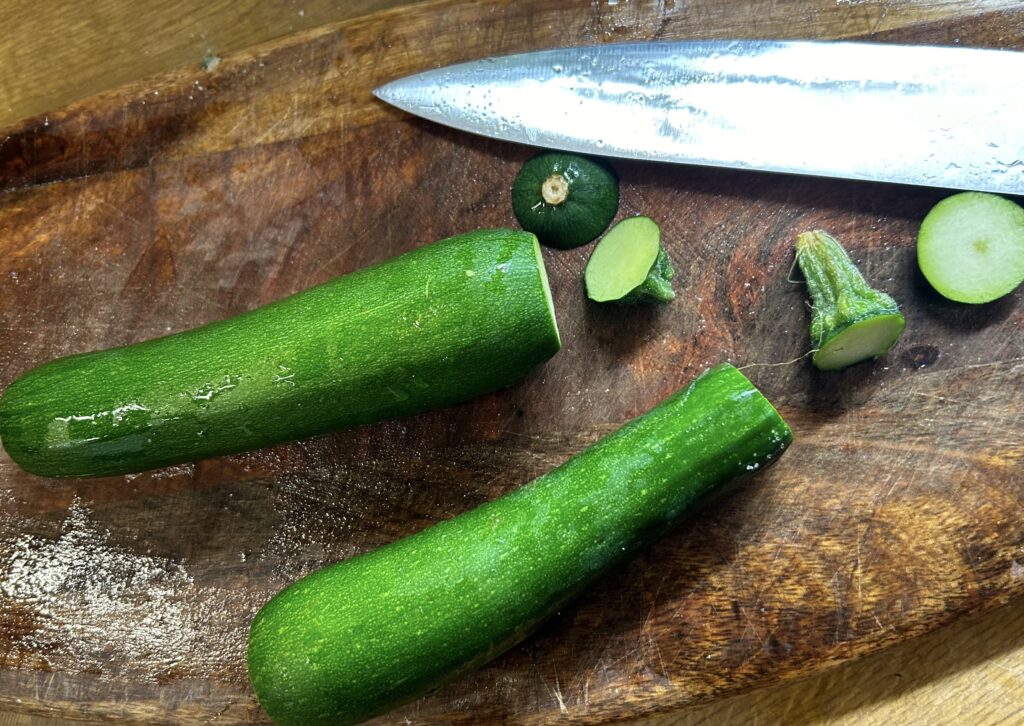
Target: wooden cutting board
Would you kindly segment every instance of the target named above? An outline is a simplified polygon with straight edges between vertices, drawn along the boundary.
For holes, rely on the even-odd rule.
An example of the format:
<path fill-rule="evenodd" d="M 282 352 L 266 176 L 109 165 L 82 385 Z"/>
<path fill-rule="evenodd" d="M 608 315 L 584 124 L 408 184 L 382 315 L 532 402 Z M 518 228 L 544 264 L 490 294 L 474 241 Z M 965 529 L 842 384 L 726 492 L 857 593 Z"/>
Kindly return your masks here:
<path fill-rule="evenodd" d="M 589 249 L 546 253 L 565 349 L 521 385 L 451 409 L 265 451 L 128 477 L 53 481 L 24 474 L 0 454 L 0 709 L 168 723 L 263 721 L 245 680 L 244 643 L 250 617 L 275 591 L 314 568 L 390 541 L 513 489 L 642 411 L 710 365 L 726 359 L 744 367 L 791 422 L 798 440 L 779 464 L 674 533 L 566 609 L 535 636 L 485 668 L 384 719 L 425 723 L 469 719 L 597 722 L 671 708 L 813 672 L 1004 602 L 1024 590 L 1024 525 L 1021 521 L 1024 397 L 1021 291 L 987 306 L 958 306 L 937 296 L 915 270 L 913 243 L 918 224 L 940 191 L 630 162 L 616 164 L 624 188 L 620 216 L 643 213 L 658 219 L 679 275 L 679 298 L 668 308 L 609 310 L 585 303 L 580 279 Z M 368 91 L 385 80 L 450 62 L 541 47 L 643 38 L 820 37 L 1024 48 L 1024 12 L 1014 3 L 677 2 L 608 4 L 515 2 L 433 3 L 310 32 L 225 60 L 213 70 L 190 69 L 91 99 L 8 130 L 0 149 L 0 384 L 55 356 L 145 339 L 237 313 L 447 235 L 477 227 L 513 225 L 507 190 L 528 149 L 442 129 L 375 102 Z M 885 360 L 829 375 L 798 359 L 809 347 L 804 288 L 788 281 L 794 235 L 821 226 L 842 238 L 870 279 L 893 294 L 907 314 L 908 331 Z"/>

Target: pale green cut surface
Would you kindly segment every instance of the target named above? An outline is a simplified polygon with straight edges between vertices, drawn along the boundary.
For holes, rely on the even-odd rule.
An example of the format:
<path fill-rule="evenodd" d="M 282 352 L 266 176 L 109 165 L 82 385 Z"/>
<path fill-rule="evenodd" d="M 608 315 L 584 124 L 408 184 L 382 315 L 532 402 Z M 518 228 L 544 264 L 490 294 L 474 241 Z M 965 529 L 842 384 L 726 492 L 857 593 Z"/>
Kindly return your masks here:
<path fill-rule="evenodd" d="M 862 361 L 879 357 L 889 350 L 902 333 L 905 323 L 904 317 L 898 313 L 888 315 L 875 316 L 849 326 L 828 340 L 813 356 L 813 364 L 821 370 L 838 370 Z"/>
<path fill-rule="evenodd" d="M 1010 293 L 1024 280 L 1024 210 L 1018 204 L 997 195 L 979 192 L 964 192 L 949 197 L 939 202 L 926 216 L 919 231 L 917 246 L 918 264 L 926 279 L 943 296 L 954 301 L 979 304 L 992 301 Z"/>
<path fill-rule="evenodd" d="M 584 278 L 588 296 L 598 302 L 619 300 L 643 283 L 655 262 L 660 246 L 660 227 L 649 217 L 638 216 L 623 220 L 614 226 L 597 244 L 585 269 Z"/>
<path fill-rule="evenodd" d="M 549 279 L 546 271 L 546 267 L 538 238 L 531 233 L 533 249 L 537 263 L 537 267 L 539 275 L 539 279 L 544 295 L 550 317 L 551 330 L 556 340 L 559 347 L 561 347 L 561 340 L 556 318 L 555 309 L 549 283 Z"/>

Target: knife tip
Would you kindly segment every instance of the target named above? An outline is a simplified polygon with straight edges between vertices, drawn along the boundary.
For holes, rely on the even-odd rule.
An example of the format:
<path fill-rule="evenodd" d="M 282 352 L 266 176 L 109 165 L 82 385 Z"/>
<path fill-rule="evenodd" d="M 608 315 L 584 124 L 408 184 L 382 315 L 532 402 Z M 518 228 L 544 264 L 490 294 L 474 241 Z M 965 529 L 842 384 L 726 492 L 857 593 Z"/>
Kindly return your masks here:
<path fill-rule="evenodd" d="M 403 79 L 397 79 L 376 87 L 371 91 L 372 95 L 379 100 L 401 109 L 404 109 L 403 102 L 403 88 L 406 84 L 403 83 Z"/>
<path fill-rule="evenodd" d="M 372 95 L 379 100 L 404 111 L 421 115 L 423 90 L 422 82 L 414 77 L 402 77 L 380 85 L 372 89 Z"/>

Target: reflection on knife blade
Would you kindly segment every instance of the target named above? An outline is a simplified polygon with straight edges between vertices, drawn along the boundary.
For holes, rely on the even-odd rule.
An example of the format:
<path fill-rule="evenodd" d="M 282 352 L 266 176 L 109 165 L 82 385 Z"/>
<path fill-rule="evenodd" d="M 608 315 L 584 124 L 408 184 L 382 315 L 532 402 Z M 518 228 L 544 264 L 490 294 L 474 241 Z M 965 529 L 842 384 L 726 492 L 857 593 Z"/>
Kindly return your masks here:
<path fill-rule="evenodd" d="M 379 98 L 419 116 L 477 134 L 526 144 L 616 157 L 785 172 L 1016 194 L 1024 193 L 1024 136 L 1016 131 L 1017 120 L 1024 117 L 1024 95 L 1019 92 L 1019 79 L 1024 76 L 1024 53 L 995 50 L 837 42 L 712 41 L 660 41 L 548 50 L 474 61 L 429 71 L 394 81 L 374 91 Z"/>

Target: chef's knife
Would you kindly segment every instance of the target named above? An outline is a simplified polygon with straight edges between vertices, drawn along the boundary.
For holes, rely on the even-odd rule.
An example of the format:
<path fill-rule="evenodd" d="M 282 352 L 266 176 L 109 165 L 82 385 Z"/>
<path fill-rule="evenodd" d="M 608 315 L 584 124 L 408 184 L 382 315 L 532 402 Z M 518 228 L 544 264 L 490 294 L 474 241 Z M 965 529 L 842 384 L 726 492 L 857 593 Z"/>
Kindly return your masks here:
<path fill-rule="evenodd" d="M 608 156 L 1019 194 L 1024 192 L 1024 52 L 849 42 L 703 41 L 654 41 L 547 50 L 474 61 L 431 70 L 386 84 L 374 91 L 379 98 L 414 114 L 473 133 L 543 147 Z"/>

